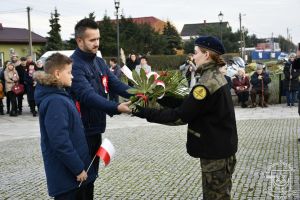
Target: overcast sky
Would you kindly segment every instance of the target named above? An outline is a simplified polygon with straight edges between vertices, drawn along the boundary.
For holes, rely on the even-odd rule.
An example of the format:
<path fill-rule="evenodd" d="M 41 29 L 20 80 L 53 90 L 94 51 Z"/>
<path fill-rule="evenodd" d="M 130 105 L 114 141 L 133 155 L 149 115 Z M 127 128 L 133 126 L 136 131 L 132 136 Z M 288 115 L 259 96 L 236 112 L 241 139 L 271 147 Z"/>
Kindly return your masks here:
<path fill-rule="evenodd" d="M 205 20 L 208 22 L 219 22 L 218 15 L 220 11 L 224 14 L 223 21 L 228 21 L 234 32 L 239 29 L 239 13 L 242 13 L 242 26 L 248 29 L 250 34 L 255 34 L 261 38 L 271 37 L 273 32 L 275 38 L 279 35 L 287 37 L 287 29 L 295 44 L 300 42 L 300 20 L 299 16 L 300 0 L 213 0 L 209 1 L 197 0 L 120 0 L 120 8 L 124 10 L 125 16 L 138 17 L 153 16 L 162 20 L 169 20 L 178 28 L 179 34 L 184 24 L 197 23 L 201 23 Z M 26 6 L 32 7 L 31 18 L 32 30 L 45 37 L 50 28 L 49 25 L 50 12 L 56 7 L 60 14 L 61 34 L 63 39 L 69 39 L 73 32 L 74 24 L 81 19 L 86 16 L 91 12 L 95 12 L 96 20 L 101 20 L 106 12 L 109 17 L 114 18 L 115 9 L 113 0 L 50 0 L 8 0 L 6 1 L 2 0 L 0 10 L 0 22 L 5 27 L 9 27 L 28 28 L 27 21 Z"/>

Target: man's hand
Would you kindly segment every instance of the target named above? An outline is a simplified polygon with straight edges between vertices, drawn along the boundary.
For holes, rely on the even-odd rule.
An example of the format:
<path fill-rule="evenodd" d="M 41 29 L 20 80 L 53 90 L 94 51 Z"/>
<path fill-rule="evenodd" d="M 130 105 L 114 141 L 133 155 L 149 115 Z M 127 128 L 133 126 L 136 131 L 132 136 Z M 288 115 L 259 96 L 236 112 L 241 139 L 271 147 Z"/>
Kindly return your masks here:
<path fill-rule="evenodd" d="M 129 106 L 131 103 L 131 101 L 127 101 L 129 102 L 124 102 L 119 104 L 117 108 L 119 112 L 124 113 L 131 113 L 131 108 L 130 110 Z"/>
<path fill-rule="evenodd" d="M 262 75 L 259 75 L 258 78 L 259 79 L 261 80 L 262 79 Z"/>
<path fill-rule="evenodd" d="M 86 171 L 84 169 L 77 177 L 77 181 L 82 182 L 86 180 L 88 176 L 87 175 Z"/>

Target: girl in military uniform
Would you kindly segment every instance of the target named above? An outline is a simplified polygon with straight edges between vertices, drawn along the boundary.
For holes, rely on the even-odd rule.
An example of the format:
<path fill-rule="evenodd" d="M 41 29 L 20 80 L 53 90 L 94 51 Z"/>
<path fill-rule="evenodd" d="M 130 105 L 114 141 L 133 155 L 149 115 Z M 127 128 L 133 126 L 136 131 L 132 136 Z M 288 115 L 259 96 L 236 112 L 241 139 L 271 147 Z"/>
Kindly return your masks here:
<path fill-rule="evenodd" d="M 196 73 L 199 73 L 201 78 L 197 82 L 186 99 L 178 107 L 174 108 L 157 109 L 137 107 L 133 109 L 132 114 L 141 118 L 145 118 L 150 122 L 170 125 L 171 123 L 178 125 L 188 124 L 187 137 L 187 152 L 191 157 L 199 158 L 202 170 L 203 199 L 207 200 L 230 199 L 230 193 L 232 185 L 232 176 L 236 162 L 235 154 L 237 150 L 237 145 L 238 141 L 235 116 L 231 95 L 227 87 L 227 82 L 223 75 L 219 72 L 218 68 L 224 66 L 226 62 L 219 56 L 225 53 L 223 45 L 217 38 L 208 36 L 206 37 L 199 37 L 195 42 L 195 52 L 193 57 L 197 66 Z"/>

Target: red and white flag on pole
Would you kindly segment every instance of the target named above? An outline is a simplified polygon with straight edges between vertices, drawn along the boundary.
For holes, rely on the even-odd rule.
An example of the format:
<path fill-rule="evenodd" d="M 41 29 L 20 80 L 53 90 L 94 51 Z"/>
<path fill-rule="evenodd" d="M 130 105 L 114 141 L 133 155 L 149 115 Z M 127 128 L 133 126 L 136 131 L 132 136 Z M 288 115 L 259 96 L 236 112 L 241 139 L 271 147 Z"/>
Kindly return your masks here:
<path fill-rule="evenodd" d="M 107 139 L 105 138 L 102 143 L 97 152 L 96 155 L 101 158 L 105 165 L 106 167 L 110 162 L 115 153 L 115 149 L 111 142 Z"/>

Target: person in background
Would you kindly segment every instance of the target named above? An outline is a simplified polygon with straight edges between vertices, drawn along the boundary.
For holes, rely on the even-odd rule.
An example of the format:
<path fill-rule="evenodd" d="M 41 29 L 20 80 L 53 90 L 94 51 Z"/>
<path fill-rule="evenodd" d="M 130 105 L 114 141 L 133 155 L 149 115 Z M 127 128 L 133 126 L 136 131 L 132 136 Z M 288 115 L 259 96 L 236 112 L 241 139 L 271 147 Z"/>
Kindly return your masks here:
<path fill-rule="evenodd" d="M 36 65 L 36 71 L 44 71 L 43 62 L 42 60 L 37 60 Z"/>
<path fill-rule="evenodd" d="M 140 60 L 140 65 L 137 65 L 135 69 L 138 74 L 140 74 L 140 70 L 143 69 L 145 72 L 147 74 L 151 72 L 151 66 L 148 65 L 148 60 L 146 56 L 142 56 Z"/>
<path fill-rule="evenodd" d="M 300 74 L 300 70 L 295 68 L 295 67 L 293 64 L 294 61 L 296 57 L 296 55 L 295 53 L 291 53 L 287 62 L 285 63 L 283 72 L 284 74 L 284 82 L 283 80 L 284 91 L 286 92 L 287 106 L 291 107 L 292 105 L 293 107 L 296 100 L 296 93 L 298 89 L 299 85 L 299 83 L 298 78 Z"/>
<path fill-rule="evenodd" d="M 270 94 L 268 89 L 268 85 L 271 81 L 269 74 L 263 71 L 263 66 L 259 65 L 257 65 L 256 70 L 251 77 L 250 82 L 252 84 L 252 88 L 250 92 L 252 105 L 249 107 L 254 108 L 255 108 L 257 104 L 256 103 L 256 95 L 259 95 L 259 106 L 264 107 L 268 107 L 268 101 Z"/>
<path fill-rule="evenodd" d="M 179 67 L 179 69 L 181 72 L 183 77 L 185 77 L 188 82 L 188 86 L 190 89 L 191 85 L 192 74 L 194 79 L 195 77 L 195 65 L 193 63 L 193 54 L 189 53 L 191 54 L 188 54 L 186 61 Z"/>
<path fill-rule="evenodd" d="M 110 71 L 120 80 L 122 72 L 121 71 L 120 67 L 117 63 L 117 62 L 116 58 L 111 58 L 113 59 L 110 59 L 109 63 L 110 67 Z M 119 96 L 111 91 L 109 91 L 109 99 L 110 101 L 114 101 L 118 103 L 119 101 Z"/>
<path fill-rule="evenodd" d="M 222 75 L 224 75 L 225 78 L 228 84 L 227 85 L 229 91 L 231 92 L 232 84 L 232 82 L 231 77 L 227 76 L 227 66 L 225 65 L 220 67 L 219 66 L 219 70 Z"/>
<path fill-rule="evenodd" d="M 0 115 L 4 115 L 4 108 L 3 99 L 6 94 L 5 87 L 5 83 L 4 72 L 6 67 L 6 63 L 5 62 L 4 66 L 0 71 L 0 81 L 3 88 L 2 90 L 3 92 L 3 96 L 4 97 L 0 98 Z"/>
<path fill-rule="evenodd" d="M 8 61 L 6 68 L 4 72 L 5 84 L 5 88 L 7 96 L 8 101 L 11 103 L 11 110 L 7 110 L 8 113 L 9 111 L 10 116 L 17 116 L 17 104 L 16 95 L 13 93 L 12 88 L 16 82 L 17 83 L 19 81 L 19 77 L 17 71 L 16 71 L 14 66 L 13 63 L 9 62 Z"/>
<path fill-rule="evenodd" d="M 246 76 L 245 71 L 243 68 L 239 68 L 238 70 L 238 74 L 235 75 L 232 82 L 233 82 L 233 89 L 234 89 L 236 94 L 238 97 L 238 102 L 241 103 L 241 107 L 244 108 L 245 108 L 248 106 L 247 103 L 249 98 L 249 94 L 250 82 L 248 76 Z"/>
<path fill-rule="evenodd" d="M 131 55 L 130 53 L 130 56 L 128 60 L 126 60 L 126 65 L 131 71 L 134 70 L 135 70 L 136 66 L 140 64 L 139 60 L 136 55 L 137 54 L 132 53 Z"/>
<path fill-rule="evenodd" d="M 26 57 L 21 57 L 20 60 L 20 65 L 16 66 L 16 71 L 18 72 L 19 78 L 19 83 L 23 85 L 24 85 L 24 79 L 26 67 L 26 63 L 27 61 Z M 18 114 L 21 115 L 22 113 L 23 101 L 23 97 L 24 93 L 20 93 L 22 94 L 17 95 Z"/>
<path fill-rule="evenodd" d="M 4 82 L 2 79 L 3 78 L 0 78 L 0 115 L 4 115 L 4 110 L 3 99 L 5 95 L 5 91 Z M 2 70 L 0 70 L 0 76 L 1 76 Z"/>
<path fill-rule="evenodd" d="M 33 74 L 35 73 L 36 69 L 36 67 L 32 61 L 26 68 L 24 76 L 24 82 L 26 89 L 27 94 L 27 98 L 30 109 L 30 111 L 34 117 L 37 115 L 36 106 L 34 98 L 34 94 L 36 83 L 33 78 Z"/>

